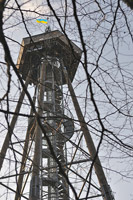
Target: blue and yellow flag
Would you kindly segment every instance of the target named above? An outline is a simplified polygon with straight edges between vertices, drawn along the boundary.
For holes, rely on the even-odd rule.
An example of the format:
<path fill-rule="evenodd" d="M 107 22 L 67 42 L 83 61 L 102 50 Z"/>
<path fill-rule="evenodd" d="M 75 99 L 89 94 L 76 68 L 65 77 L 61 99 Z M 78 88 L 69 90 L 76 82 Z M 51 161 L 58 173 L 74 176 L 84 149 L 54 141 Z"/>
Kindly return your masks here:
<path fill-rule="evenodd" d="M 36 22 L 41 23 L 47 24 L 48 22 L 48 20 L 46 19 L 37 19 Z"/>

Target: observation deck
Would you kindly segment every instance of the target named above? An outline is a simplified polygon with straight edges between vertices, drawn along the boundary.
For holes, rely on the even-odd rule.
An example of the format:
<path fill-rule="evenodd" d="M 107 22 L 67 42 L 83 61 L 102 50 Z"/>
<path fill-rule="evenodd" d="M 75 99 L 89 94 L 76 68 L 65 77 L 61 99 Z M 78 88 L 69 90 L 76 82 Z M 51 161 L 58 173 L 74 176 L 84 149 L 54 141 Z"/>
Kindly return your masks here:
<path fill-rule="evenodd" d="M 22 78 L 25 80 L 27 76 L 30 66 L 32 69 L 32 78 L 31 82 L 35 84 L 36 84 L 37 79 L 37 75 L 38 69 L 42 59 L 46 59 L 50 56 L 51 57 L 57 61 L 57 60 L 65 66 L 68 72 L 70 80 L 72 82 L 76 72 L 81 56 L 82 52 L 80 48 L 67 38 L 64 34 L 57 30 L 54 31 L 46 32 L 42 34 L 36 35 L 31 37 L 27 37 L 22 40 L 22 42 L 16 66 L 19 71 L 22 75 Z M 66 82 L 63 74 L 63 84 L 67 83 Z"/>

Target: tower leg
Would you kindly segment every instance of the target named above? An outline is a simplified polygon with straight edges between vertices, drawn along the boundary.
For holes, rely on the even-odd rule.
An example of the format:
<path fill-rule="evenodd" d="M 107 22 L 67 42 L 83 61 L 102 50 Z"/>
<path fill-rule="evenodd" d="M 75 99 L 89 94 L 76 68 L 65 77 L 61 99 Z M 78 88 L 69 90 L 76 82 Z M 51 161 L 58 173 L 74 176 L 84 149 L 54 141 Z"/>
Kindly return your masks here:
<path fill-rule="evenodd" d="M 39 123 L 36 123 L 35 132 L 35 148 L 33 162 L 33 169 L 31 182 L 30 191 L 30 196 L 29 200 L 38 200 L 40 197 L 40 184 L 41 186 L 40 179 L 40 168 L 41 160 L 42 154 L 41 156 L 42 148 L 42 133 L 40 128 L 38 124 Z M 42 63 L 41 68 L 40 78 L 39 85 L 38 103 L 39 108 L 38 111 L 39 116 L 42 116 L 43 112 L 43 108 L 44 90 L 45 87 L 44 86 L 45 72 L 45 68 L 46 60 L 44 65 L 44 62 Z"/>
<path fill-rule="evenodd" d="M 25 140 L 23 151 L 23 154 L 21 164 L 20 170 L 19 174 L 20 174 L 18 178 L 16 191 L 15 200 L 20 200 L 22 195 L 22 186 L 24 175 L 23 173 L 25 170 L 26 163 L 28 155 L 28 150 L 30 138 L 32 138 L 34 141 L 34 135 L 32 134 L 34 130 L 35 124 L 35 120 L 34 123 L 33 122 L 32 127 L 30 123 L 32 122 L 32 118 L 31 120 L 30 118 L 29 123 L 26 135 Z M 35 97 L 36 93 L 36 87 L 35 89 L 35 93 L 33 98 L 33 102 L 35 105 L 36 95 Z M 32 107 L 31 110 L 30 115 L 32 115 L 33 114 Z"/>
<path fill-rule="evenodd" d="M 18 118 L 18 115 L 17 114 L 13 116 L 10 126 L 10 130 L 8 130 L 7 134 L 2 147 L 0 154 L 0 170 L 1 170 L 3 163 L 7 150 L 8 149 L 10 140 L 15 126 L 16 122 Z M 21 107 L 25 94 L 24 90 L 23 90 L 19 98 L 17 106 L 16 105 L 15 113 L 19 113 Z M 26 79 L 25 86 L 27 88 L 30 81 L 30 70 Z"/>
<path fill-rule="evenodd" d="M 108 185 L 107 180 L 104 173 L 101 163 L 99 159 L 98 155 L 96 156 L 96 148 L 95 147 L 91 136 L 85 121 L 81 110 L 78 102 L 73 88 L 70 80 L 68 76 L 67 72 L 64 67 L 64 69 L 63 70 L 66 81 L 68 85 L 68 86 L 72 99 L 76 112 L 77 115 L 81 126 L 81 128 L 83 132 L 87 146 L 91 156 L 92 161 L 93 160 L 95 159 L 94 165 L 95 170 L 99 183 L 101 187 L 101 189 L 102 195 L 104 200 L 114 200 L 114 198 L 111 193 L 110 187 Z"/>

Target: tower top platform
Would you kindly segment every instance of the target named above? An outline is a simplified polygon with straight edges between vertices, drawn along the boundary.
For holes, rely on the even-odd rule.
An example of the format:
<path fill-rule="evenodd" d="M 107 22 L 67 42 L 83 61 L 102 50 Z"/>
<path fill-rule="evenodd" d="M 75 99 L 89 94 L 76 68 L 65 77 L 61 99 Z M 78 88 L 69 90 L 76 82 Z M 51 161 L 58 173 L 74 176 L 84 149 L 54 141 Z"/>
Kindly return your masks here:
<path fill-rule="evenodd" d="M 19 71 L 22 75 L 22 78 L 25 80 L 28 73 L 29 68 L 31 68 L 36 71 L 36 73 L 33 73 L 33 80 L 36 80 L 36 77 L 37 71 L 42 59 L 46 59 L 49 57 L 53 59 L 53 60 L 57 59 L 61 64 L 63 60 L 63 64 L 66 68 L 68 72 L 71 81 L 73 81 L 79 62 L 80 61 L 82 52 L 80 48 L 71 41 L 67 39 L 65 35 L 56 29 L 55 31 L 46 32 L 42 34 L 40 34 L 30 37 L 23 38 L 16 66 Z M 65 78 L 63 78 L 63 82 L 65 85 Z"/>

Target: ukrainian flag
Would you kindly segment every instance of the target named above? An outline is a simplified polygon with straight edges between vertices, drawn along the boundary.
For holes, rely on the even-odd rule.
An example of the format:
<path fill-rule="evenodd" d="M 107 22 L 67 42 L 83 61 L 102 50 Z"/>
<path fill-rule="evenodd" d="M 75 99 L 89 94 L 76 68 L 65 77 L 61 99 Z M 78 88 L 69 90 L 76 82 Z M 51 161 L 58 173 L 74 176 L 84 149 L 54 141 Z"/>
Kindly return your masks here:
<path fill-rule="evenodd" d="M 36 22 L 41 23 L 47 24 L 48 22 L 48 20 L 44 19 L 37 19 Z"/>

